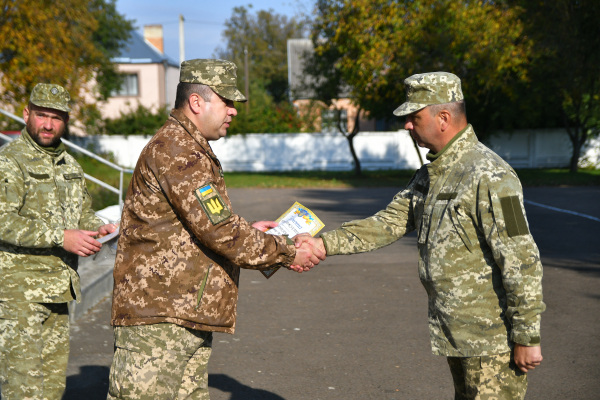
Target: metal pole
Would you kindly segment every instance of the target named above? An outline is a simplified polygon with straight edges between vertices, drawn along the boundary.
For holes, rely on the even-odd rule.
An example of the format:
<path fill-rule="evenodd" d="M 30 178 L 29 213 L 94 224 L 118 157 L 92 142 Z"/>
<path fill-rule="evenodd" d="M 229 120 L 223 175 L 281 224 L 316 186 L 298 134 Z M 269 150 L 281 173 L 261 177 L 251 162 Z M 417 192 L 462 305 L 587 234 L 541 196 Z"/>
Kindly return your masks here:
<path fill-rule="evenodd" d="M 184 61 L 185 61 L 184 30 L 184 19 L 183 15 L 180 14 L 179 19 L 179 46 L 180 64 Z"/>
<path fill-rule="evenodd" d="M 120 174 L 119 193 L 119 205 L 122 212 L 123 206 L 123 172 L 121 169 Z"/>
<path fill-rule="evenodd" d="M 249 76 L 248 55 L 248 51 L 247 46 L 244 47 L 245 63 L 245 95 L 247 100 L 246 103 L 246 115 L 249 115 Z"/>

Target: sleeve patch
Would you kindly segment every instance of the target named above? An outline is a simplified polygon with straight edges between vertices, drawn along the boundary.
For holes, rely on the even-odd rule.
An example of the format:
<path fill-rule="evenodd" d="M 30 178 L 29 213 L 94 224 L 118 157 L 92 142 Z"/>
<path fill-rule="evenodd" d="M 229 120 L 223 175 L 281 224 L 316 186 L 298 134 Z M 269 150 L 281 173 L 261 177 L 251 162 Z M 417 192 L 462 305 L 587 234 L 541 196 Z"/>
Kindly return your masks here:
<path fill-rule="evenodd" d="M 199 188 L 194 191 L 195 196 L 206 214 L 213 225 L 216 225 L 226 220 L 232 216 L 231 212 L 227 205 L 222 198 L 215 186 L 211 183 L 210 183 Z"/>
<path fill-rule="evenodd" d="M 511 237 L 530 234 L 527 225 L 520 203 L 518 196 L 508 196 L 506 197 L 501 197 L 500 201 L 508 236 Z"/>

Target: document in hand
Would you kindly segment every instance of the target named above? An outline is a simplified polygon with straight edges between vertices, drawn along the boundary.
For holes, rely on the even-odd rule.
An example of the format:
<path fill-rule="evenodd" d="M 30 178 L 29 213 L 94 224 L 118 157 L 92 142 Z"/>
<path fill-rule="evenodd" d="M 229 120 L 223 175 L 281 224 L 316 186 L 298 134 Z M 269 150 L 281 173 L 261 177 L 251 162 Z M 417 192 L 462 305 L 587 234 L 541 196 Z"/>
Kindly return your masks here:
<path fill-rule="evenodd" d="M 309 233 L 312 237 L 316 234 L 325 226 L 321 220 L 309 209 L 297 202 L 295 202 L 287 211 L 276 220 L 279 224 L 276 228 L 270 229 L 265 233 L 276 235 L 285 235 L 291 238 L 302 233 Z M 279 266 L 261 271 L 261 272 L 268 280 L 279 268 Z"/>
<path fill-rule="evenodd" d="M 114 232 L 96 240 L 102 244 L 101 249 L 94 255 L 92 257 L 93 260 L 97 262 L 104 260 L 112 255 L 116 254 L 118 239 L 120 232 L 120 227 L 117 227 Z"/>

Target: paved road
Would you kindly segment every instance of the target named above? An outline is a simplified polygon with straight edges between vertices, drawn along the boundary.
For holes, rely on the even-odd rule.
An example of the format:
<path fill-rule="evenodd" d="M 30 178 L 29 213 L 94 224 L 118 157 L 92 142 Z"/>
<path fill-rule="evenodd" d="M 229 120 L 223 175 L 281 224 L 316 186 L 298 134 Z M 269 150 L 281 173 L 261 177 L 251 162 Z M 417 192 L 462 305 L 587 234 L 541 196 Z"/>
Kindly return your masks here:
<path fill-rule="evenodd" d="M 373 253 L 333 257 L 308 273 L 298 274 L 282 269 L 268 281 L 257 271 L 242 271 L 236 335 L 215 334 L 213 355 L 209 365 L 211 400 L 377 399 L 451 399 L 453 394 L 450 375 L 444 358 L 431 355 L 427 324 L 427 297 L 417 277 L 416 239 L 413 234 L 392 245 Z M 527 204 L 526 208 L 532 232 L 540 248 L 545 269 L 544 294 L 548 308 L 542 321 L 543 365 L 530 374 L 529 399 L 596 399 L 600 390 L 600 247 L 599 222 Z M 313 209 L 331 230 L 347 220 L 368 216 L 385 206 L 397 190 L 392 188 L 334 190 L 240 189 L 230 191 L 235 211 L 250 220 L 271 219 L 284 211 L 296 200 Z M 72 348 L 66 399 L 105 399 L 112 348 L 112 332 L 108 325 L 111 301 L 105 301 L 75 325 L 72 331 Z M 600 188 L 533 188 L 524 190 L 526 199 L 600 218 Z"/>

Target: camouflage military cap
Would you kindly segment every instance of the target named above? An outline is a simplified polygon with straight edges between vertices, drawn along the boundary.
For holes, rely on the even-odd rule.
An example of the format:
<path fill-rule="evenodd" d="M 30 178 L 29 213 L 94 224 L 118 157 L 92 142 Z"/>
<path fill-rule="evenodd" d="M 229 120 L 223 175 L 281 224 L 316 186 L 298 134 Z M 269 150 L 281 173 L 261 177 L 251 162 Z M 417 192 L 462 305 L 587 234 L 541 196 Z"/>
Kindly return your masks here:
<path fill-rule="evenodd" d="M 449 103 L 463 100 L 463 96 L 460 79 L 454 74 L 443 72 L 432 72 L 434 73 L 416 74 L 404 80 L 406 91 L 406 101 L 392 113 L 397 116 L 402 116 L 410 114 L 431 105 Z"/>
<path fill-rule="evenodd" d="M 43 83 L 39 83 L 34 88 L 30 96 L 30 102 L 40 107 L 50 108 L 66 112 L 70 112 L 69 103 L 71 99 L 67 90 L 60 85 Z"/>
<path fill-rule="evenodd" d="M 214 59 L 195 59 L 193 60 L 185 61 L 181 63 L 180 78 L 180 82 L 194 83 L 203 84 L 208 86 L 221 96 L 227 99 L 239 102 L 244 102 L 248 100 L 245 97 L 237 88 L 236 65 L 232 62 L 224 60 Z"/>

